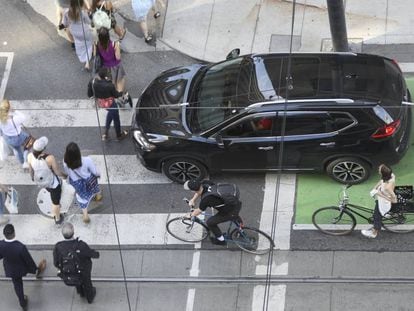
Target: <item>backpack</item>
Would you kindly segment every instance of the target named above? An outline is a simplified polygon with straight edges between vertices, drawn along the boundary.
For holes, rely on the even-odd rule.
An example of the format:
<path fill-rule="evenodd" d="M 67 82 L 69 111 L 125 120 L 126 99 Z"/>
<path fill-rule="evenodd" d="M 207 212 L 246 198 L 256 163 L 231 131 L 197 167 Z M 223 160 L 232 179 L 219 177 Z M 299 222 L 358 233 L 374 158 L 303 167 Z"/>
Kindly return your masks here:
<path fill-rule="evenodd" d="M 207 192 L 204 193 L 203 198 L 212 195 L 221 199 L 228 210 L 234 209 L 240 206 L 241 203 L 239 199 L 240 195 L 240 192 L 236 184 L 228 183 L 219 183 L 217 184 L 212 184 L 208 185 Z"/>
<path fill-rule="evenodd" d="M 71 248 L 64 250 L 64 255 L 61 260 L 60 265 L 60 271 L 58 275 L 64 282 L 68 286 L 79 286 L 82 282 L 82 276 L 81 278 L 82 271 L 78 255 L 79 251 L 77 248 L 79 243 L 78 238 L 74 244 Z"/>
<path fill-rule="evenodd" d="M 51 186 L 53 181 L 54 175 L 54 174 L 47 164 L 45 157 L 47 157 L 47 155 L 40 155 L 37 159 L 33 156 L 33 161 L 31 162 L 31 166 L 33 170 L 33 180 L 39 187 L 46 188 Z"/>
<path fill-rule="evenodd" d="M 111 19 L 107 12 L 103 10 L 102 9 L 105 3 L 105 0 L 100 7 L 99 9 L 98 7 L 93 15 L 92 19 L 94 26 L 97 30 L 103 27 L 104 27 L 109 30 L 110 28 L 111 30 Z"/>

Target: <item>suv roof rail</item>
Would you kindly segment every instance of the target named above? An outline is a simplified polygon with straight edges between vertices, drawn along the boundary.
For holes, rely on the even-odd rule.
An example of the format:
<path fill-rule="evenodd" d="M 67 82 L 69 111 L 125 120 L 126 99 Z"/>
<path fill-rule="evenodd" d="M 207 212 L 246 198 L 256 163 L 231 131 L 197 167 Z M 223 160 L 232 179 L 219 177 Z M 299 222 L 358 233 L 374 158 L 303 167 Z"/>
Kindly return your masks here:
<path fill-rule="evenodd" d="M 339 104 L 351 104 L 355 102 L 354 100 L 346 98 L 334 98 L 330 99 L 301 99 L 287 100 L 288 103 L 303 103 L 322 102 L 335 102 Z M 277 100 L 262 102 L 261 102 L 249 105 L 247 108 L 254 108 L 261 107 L 267 105 L 277 104 L 281 104 L 286 102 L 286 100 L 282 99 Z"/>

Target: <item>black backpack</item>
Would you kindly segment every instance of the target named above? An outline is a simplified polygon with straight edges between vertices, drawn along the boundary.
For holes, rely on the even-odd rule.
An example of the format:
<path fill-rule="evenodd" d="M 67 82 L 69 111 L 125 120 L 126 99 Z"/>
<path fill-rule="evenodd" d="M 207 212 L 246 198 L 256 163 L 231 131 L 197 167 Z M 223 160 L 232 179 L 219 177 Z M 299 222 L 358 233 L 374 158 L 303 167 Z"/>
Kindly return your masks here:
<path fill-rule="evenodd" d="M 203 194 L 203 198 L 212 195 L 221 199 L 228 210 L 232 210 L 239 207 L 241 203 L 239 199 L 240 195 L 239 189 L 236 184 L 228 183 L 219 183 L 217 184 L 212 184 L 208 185 L 207 191 Z"/>
<path fill-rule="evenodd" d="M 78 286 L 82 283 L 81 279 L 81 275 L 82 271 L 78 254 L 79 250 L 78 249 L 79 242 L 76 238 L 76 242 L 71 247 L 64 250 L 64 255 L 62 258 L 60 265 L 60 271 L 58 275 L 63 280 L 66 285 L 71 286 Z"/>

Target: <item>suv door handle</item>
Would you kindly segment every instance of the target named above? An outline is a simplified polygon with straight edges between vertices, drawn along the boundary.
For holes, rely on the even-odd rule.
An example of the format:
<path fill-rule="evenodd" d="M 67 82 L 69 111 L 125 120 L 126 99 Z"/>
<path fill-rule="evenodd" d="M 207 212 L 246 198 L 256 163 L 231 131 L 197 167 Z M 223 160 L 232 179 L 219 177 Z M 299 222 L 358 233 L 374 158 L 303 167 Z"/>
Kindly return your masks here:
<path fill-rule="evenodd" d="M 320 143 L 320 146 L 326 146 L 326 147 L 330 146 L 334 146 L 335 144 L 335 142 L 329 142 L 327 143 Z"/>
<path fill-rule="evenodd" d="M 265 147 L 258 147 L 259 150 L 266 150 L 264 151 L 268 150 L 272 150 L 275 148 L 272 146 L 267 146 Z"/>

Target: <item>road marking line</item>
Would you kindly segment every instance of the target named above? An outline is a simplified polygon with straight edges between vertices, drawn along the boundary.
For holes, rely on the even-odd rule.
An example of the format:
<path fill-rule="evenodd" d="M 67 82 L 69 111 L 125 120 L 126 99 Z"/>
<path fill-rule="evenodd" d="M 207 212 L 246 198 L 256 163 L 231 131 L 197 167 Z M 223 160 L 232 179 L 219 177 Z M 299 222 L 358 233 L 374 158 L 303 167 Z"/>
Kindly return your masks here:
<path fill-rule="evenodd" d="M 290 250 L 290 235 L 293 215 L 295 191 L 295 185 L 296 181 L 294 175 L 282 175 L 280 179 L 278 203 L 276 213 L 276 224 L 274 240 L 275 240 L 275 249 L 286 250 Z M 265 177 L 265 186 L 262 213 L 260 223 L 260 230 L 270 234 L 271 230 L 273 217 L 273 211 L 275 207 L 277 181 L 278 175 L 269 173 Z M 285 306 L 286 285 L 270 285 L 269 291 L 268 310 L 283 311 Z M 253 291 L 252 310 L 262 310 L 264 301 L 265 289 L 264 285 L 256 285 Z M 272 275 L 288 275 L 288 261 L 276 263 L 274 256 L 272 264 Z M 263 256 L 257 256 L 256 275 L 266 275 L 268 270 L 267 261 L 267 257 Z"/>
<path fill-rule="evenodd" d="M 292 228 L 294 229 L 292 230 L 319 230 L 312 224 L 294 224 Z M 360 230 L 372 228 L 372 225 L 368 224 L 357 224 L 354 230 Z M 414 227 L 411 225 L 407 225 L 406 224 L 405 229 L 412 228 Z M 328 227 L 327 228 L 331 226 L 332 229 L 332 226 L 328 224 L 324 226 Z M 341 226 L 337 225 L 335 227 L 337 228 Z M 402 230 L 404 228 L 400 226 L 399 226 Z M 346 227 L 342 227 L 343 230 Z M 350 226 L 345 226 L 348 227 Z"/>
<path fill-rule="evenodd" d="M 6 90 L 7 85 L 10 74 L 14 56 L 14 53 L 12 52 L 0 52 L 0 57 L 7 57 L 7 59 L 5 69 L 3 75 L 3 76 L 0 87 L 0 100 L 4 99 L 4 95 Z"/>
<path fill-rule="evenodd" d="M 196 289 L 192 288 L 188 290 L 187 300 L 186 307 L 186 311 L 193 311 L 195 298 L 195 290 Z"/>
<path fill-rule="evenodd" d="M 171 183 L 171 181 L 163 174 L 150 171 L 143 167 L 137 159 L 135 155 L 105 155 L 108 168 L 108 172 L 111 184 L 160 184 Z M 0 183 L 18 185 L 35 185 L 31 180 L 29 174 L 24 172 L 23 171 L 15 158 L 11 156 L 7 161 L 0 161 L 0 169 L 1 173 L 0 178 Z M 99 181 L 100 184 L 108 184 L 103 155 L 90 155 L 101 174 Z"/>
<path fill-rule="evenodd" d="M 182 215 L 182 213 L 166 214 L 159 214 L 148 213 L 144 214 L 116 214 L 117 223 L 122 225 L 118 226 L 119 238 L 121 245 L 156 245 L 179 244 L 192 244 L 190 243 L 182 242 L 166 234 L 166 220 L 170 217 L 177 217 Z M 57 242 L 62 239 L 60 226 L 56 226 L 51 218 L 40 215 L 13 215 L 8 215 L 12 224 L 16 227 L 17 239 L 28 245 L 53 245 Z M 113 214 L 90 214 L 91 222 L 89 225 L 85 225 L 82 220 L 82 215 L 79 210 L 79 214 L 67 215 L 68 220 L 75 226 L 75 236 L 78 236 L 89 244 L 96 245 L 118 245 L 114 221 Z"/>
<path fill-rule="evenodd" d="M 105 109 L 98 109 L 99 123 L 97 118 L 96 111 L 93 100 L 76 100 L 33 100 L 11 101 L 11 103 L 16 110 L 20 110 L 27 115 L 27 120 L 24 125 L 29 128 L 60 127 L 93 127 L 104 126 L 107 112 Z M 120 110 L 120 120 L 122 126 L 130 126 L 132 116 L 134 109 L 124 108 Z"/>

